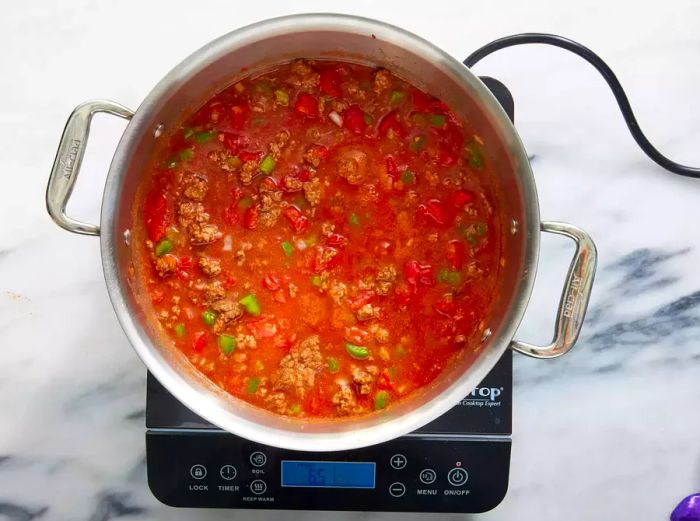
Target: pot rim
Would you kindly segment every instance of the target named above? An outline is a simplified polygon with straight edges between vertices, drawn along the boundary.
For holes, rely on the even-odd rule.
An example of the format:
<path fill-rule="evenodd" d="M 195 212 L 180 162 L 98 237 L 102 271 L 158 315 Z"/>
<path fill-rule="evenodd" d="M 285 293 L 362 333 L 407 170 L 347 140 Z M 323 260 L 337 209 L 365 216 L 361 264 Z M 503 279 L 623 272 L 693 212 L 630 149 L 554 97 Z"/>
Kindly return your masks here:
<path fill-rule="evenodd" d="M 263 444 L 287 449 L 319 452 L 355 449 L 387 441 L 413 431 L 445 413 L 479 384 L 509 346 L 522 319 L 532 291 L 539 253 L 539 235 L 540 215 L 535 183 L 525 149 L 513 125 L 499 103 L 485 85 L 463 64 L 430 42 L 410 32 L 386 23 L 358 16 L 335 14 L 298 14 L 264 20 L 239 28 L 212 41 L 190 55 L 170 71 L 145 98 L 122 136 L 109 169 L 103 196 L 100 245 L 104 276 L 113 308 L 123 329 L 134 349 L 152 374 L 184 405 L 203 418 L 227 431 Z M 123 240 L 121 231 L 116 229 L 115 216 L 123 179 L 126 174 L 130 150 L 135 146 L 150 112 L 160 99 L 205 63 L 213 61 L 235 49 L 259 39 L 261 33 L 267 36 L 321 29 L 343 31 L 375 36 L 407 48 L 433 62 L 439 62 L 452 74 L 467 84 L 508 139 L 522 185 L 526 228 L 519 231 L 524 234 L 523 273 L 506 316 L 491 338 L 490 346 L 481 353 L 467 370 L 437 397 L 404 415 L 360 429 L 337 432 L 300 432 L 271 427 L 243 418 L 230 409 L 225 409 L 211 396 L 204 395 L 192 386 L 176 368 L 166 362 L 150 340 L 128 304 L 128 283 L 120 279 L 117 261 L 117 242 Z"/>

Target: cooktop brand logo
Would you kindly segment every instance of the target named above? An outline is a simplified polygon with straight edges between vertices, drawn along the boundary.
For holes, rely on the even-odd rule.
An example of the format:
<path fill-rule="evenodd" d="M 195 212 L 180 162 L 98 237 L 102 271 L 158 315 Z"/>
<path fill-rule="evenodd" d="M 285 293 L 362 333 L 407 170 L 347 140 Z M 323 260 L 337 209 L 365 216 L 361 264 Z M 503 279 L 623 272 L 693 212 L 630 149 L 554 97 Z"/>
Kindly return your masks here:
<path fill-rule="evenodd" d="M 476 387 L 470 394 L 461 401 L 461 405 L 465 406 L 488 407 L 500 407 L 501 403 L 500 396 L 503 391 L 503 387 Z"/>
<path fill-rule="evenodd" d="M 81 140 L 77 139 L 73 139 L 66 158 L 60 160 L 60 164 L 62 169 L 63 174 L 62 174 L 65 179 L 70 179 L 81 144 Z"/>

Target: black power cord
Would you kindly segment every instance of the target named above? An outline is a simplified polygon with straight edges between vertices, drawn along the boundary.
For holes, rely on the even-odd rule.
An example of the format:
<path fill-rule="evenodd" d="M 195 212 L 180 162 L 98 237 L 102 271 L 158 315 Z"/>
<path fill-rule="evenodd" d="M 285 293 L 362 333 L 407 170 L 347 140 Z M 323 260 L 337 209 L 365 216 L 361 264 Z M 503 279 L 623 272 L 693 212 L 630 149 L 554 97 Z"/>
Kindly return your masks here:
<path fill-rule="evenodd" d="M 542 33 L 525 33 L 504 37 L 489 43 L 475 51 L 462 62 L 468 67 L 471 68 L 482 59 L 496 51 L 513 46 L 527 44 L 542 44 L 554 46 L 570 51 L 590 63 L 604 78 L 614 95 L 628 128 L 636 142 L 648 157 L 665 169 L 676 174 L 693 178 L 700 178 L 700 168 L 691 167 L 676 163 L 659 152 L 650 142 L 642 131 L 637 121 L 625 92 L 622 86 L 612 70 L 601 58 L 588 48 L 570 39 L 557 35 Z"/>

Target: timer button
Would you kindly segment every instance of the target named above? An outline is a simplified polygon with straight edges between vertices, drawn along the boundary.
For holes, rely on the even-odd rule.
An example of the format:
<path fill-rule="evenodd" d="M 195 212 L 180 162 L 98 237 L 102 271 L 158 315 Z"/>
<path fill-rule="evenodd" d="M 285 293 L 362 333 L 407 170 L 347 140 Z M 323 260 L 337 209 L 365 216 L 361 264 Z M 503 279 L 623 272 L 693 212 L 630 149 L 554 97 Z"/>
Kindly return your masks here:
<path fill-rule="evenodd" d="M 401 497 L 405 494 L 406 490 L 406 488 L 404 484 L 400 482 L 395 482 L 390 485 L 389 490 L 390 495 L 397 498 Z"/>
<path fill-rule="evenodd" d="M 266 455 L 263 452 L 257 451 L 251 454 L 250 459 L 250 463 L 255 467 L 261 467 L 265 465 L 267 461 Z"/>
<path fill-rule="evenodd" d="M 220 470 L 220 475 L 222 479 L 227 480 L 234 480 L 237 475 L 237 469 L 232 465 L 223 465 Z"/>
<path fill-rule="evenodd" d="M 267 486 L 264 480 L 256 480 L 250 483 L 250 489 L 255 495 L 260 495 L 266 492 Z"/>
<path fill-rule="evenodd" d="M 394 454 L 390 459 L 390 464 L 393 469 L 400 470 L 407 466 L 407 458 L 402 454 Z"/>
<path fill-rule="evenodd" d="M 448 472 L 447 477 L 449 483 L 454 486 L 459 487 L 463 485 L 467 482 L 468 478 L 468 474 L 466 470 L 460 467 L 455 467 Z"/>
<path fill-rule="evenodd" d="M 432 469 L 424 469 L 420 472 L 419 477 L 420 481 L 425 484 L 431 484 L 436 481 L 437 476 L 435 471 Z"/>

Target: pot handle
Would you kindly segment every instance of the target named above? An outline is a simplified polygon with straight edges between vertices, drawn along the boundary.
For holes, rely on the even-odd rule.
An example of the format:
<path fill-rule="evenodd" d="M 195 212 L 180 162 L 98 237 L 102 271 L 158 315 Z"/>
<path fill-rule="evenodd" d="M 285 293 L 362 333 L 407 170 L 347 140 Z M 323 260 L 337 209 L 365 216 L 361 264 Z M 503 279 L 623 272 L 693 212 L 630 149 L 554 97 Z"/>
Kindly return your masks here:
<path fill-rule="evenodd" d="M 46 203 L 48 212 L 56 224 L 70 232 L 87 235 L 100 235 L 100 226 L 82 222 L 68 216 L 65 211 L 79 173 L 82 160 L 84 156 L 92 118 L 97 113 L 102 112 L 114 115 L 130 120 L 134 113 L 129 109 L 115 102 L 104 100 L 95 100 L 82 103 L 74 109 L 68 119 L 61 138 L 48 183 L 46 194 Z"/>
<path fill-rule="evenodd" d="M 534 358 L 547 359 L 558 357 L 568 352 L 574 345 L 579 335 L 587 309 L 597 264 L 597 253 L 595 245 L 587 233 L 574 225 L 560 222 L 541 222 L 541 231 L 564 235 L 574 240 L 576 244 L 576 250 L 567 275 L 558 310 L 555 326 L 554 339 L 548 346 L 538 346 L 516 340 L 512 341 L 510 346 L 513 350 Z"/>

